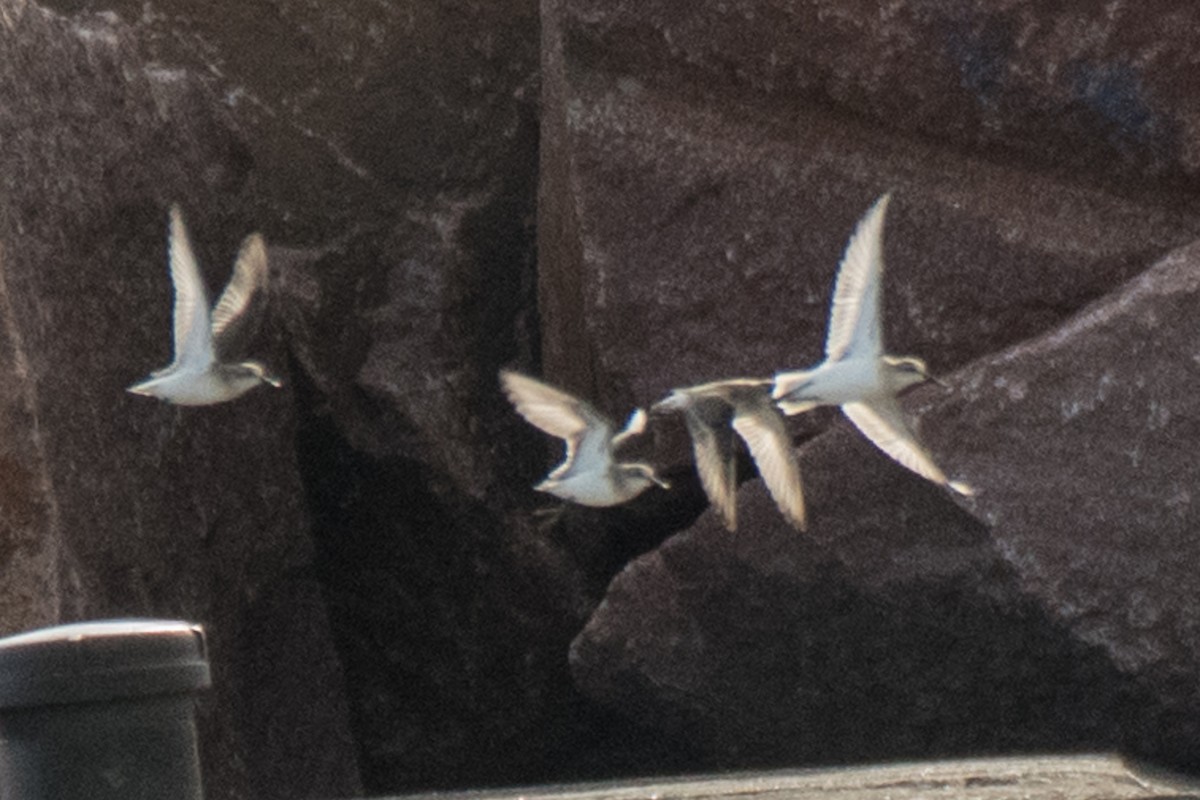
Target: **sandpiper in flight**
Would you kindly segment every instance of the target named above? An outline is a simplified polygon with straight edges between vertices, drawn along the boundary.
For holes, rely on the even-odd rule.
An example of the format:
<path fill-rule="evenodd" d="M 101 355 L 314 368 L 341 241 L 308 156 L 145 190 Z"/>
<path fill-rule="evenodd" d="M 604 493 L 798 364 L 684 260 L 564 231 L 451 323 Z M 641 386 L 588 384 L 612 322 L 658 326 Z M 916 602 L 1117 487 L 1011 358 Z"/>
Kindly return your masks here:
<path fill-rule="evenodd" d="M 268 373 L 264 365 L 256 361 L 225 362 L 221 357 L 233 339 L 245 332 L 247 312 L 256 295 L 267 287 L 267 257 L 263 237 L 254 233 L 244 240 L 236 260 L 232 277 L 210 314 L 208 293 L 191 247 L 181 211 L 176 204 L 170 209 L 169 250 L 170 273 L 174 287 L 174 357 L 169 365 L 152 373 L 147 379 L 127 388 L 130 393 L 155 397 L 178 405 L 210 405 L 234 399 L 262 382 L 277 387 L 282 383 Z"/>
<path fill-rule="evenodd" d="M 829 321 L 825 361 L 812 369 L 776 374 L 772 396 L 785 414 L 793 415 L 820 405 L 839 405 L 854 425 L 872 442 L 901 465 L 934 482 L 967 496 L 974 492 L 967 484 L 949 480 L 918 443 L 906 422 L 896 397 L 902 390 L 932 378 L 922 359 L 885 355 L 881 322 L 881 285 L 883 269 L 883 221 L 891 194 L 885 194 L 864 214 L 848 244 L 839 270 Z"/>
<path fill-rule="evenodd" d="M 771 380 L 731 379 L 674 390 L 665 399 L 652 406 L 651 411 L 682 411 L 692 440 L 696 469 L 708 497 L 721 514 L 727 530 L 736 531 L 736 453 L 733 435 L 735 431 L 745 442 L 764 482 L 780 510 L 793 526 L 802 530 L 806 528 L 806 515 L 799 468 L 793 448 L 779 412 L 770 400 Z"/>
<path fill-rule="evenodd" d="M 614 451 L 629 438 L 645 431 L 646 415 L 642 408 L 634 411 L 624 429 L 614 435 L 612 423 L 586 402 L 537 380 L 511 371 L 501 371 L 500 378 L 505 393 L 517 411 L 531 424 L 545 432 L 565 440 L 566 452 L 564 459 L 535 489 L 587 506 L 604 507 L 616 505 L 632 499 L 654 483 L 665 489 L 670 485 L 658 477 L 651 466 L 643 463 L 615 461 Z"/>

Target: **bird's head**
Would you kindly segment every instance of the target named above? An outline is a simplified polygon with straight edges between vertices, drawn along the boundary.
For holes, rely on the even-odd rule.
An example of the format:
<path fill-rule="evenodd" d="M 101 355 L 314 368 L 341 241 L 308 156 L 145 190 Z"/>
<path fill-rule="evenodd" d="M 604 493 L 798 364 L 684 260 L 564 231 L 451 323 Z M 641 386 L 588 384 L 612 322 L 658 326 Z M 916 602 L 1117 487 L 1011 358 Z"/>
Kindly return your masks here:
<path fill-rule="evenodd" d="M 275 388 L 280 388 L 282 385 L 282 380 L 270 373 L 262 363 L 255 361 L 247 361 L 237 364 L 238 368 L 246 373 L 248 377 L 253 377 L 256 381 L 265 383 Z"/>
<path fill-rule="evenodd" d="M 639 463 L 623 463 L 618 466 L 626 479 L 636 484 L 647 486 L 654 484 L 665 490 L 670 488 L 670 484 L 659 477 L 650 465 Z"/>
<path fill-rule="evenodd" d="M 945 383 L 934 376 L 930 373 L 926 364 L 923 360 L 915 357 L 903 357 L 885 356 L 884 361 L 888 367 L 888 373 L 897 392 L 928 380 L 930 380 L 943 387 L 948 387 Z"/>

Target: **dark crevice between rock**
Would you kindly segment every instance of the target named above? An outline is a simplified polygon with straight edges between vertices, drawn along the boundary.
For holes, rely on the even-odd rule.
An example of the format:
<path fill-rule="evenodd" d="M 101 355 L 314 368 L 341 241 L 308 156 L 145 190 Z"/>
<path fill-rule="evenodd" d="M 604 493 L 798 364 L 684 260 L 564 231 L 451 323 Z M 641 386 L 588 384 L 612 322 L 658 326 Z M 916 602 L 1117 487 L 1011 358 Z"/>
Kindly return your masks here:
<path fill-rule="evenodd" d="M 515 414 L 499 390 L 497 372 L 505 366 L 536 372 L 542 356 L 535 253 L 538 123 L 535 107 L 524 107 L 512 154 L 518 168 L 507 170 L 488 203 L 466 212 L 455 235 L 456 255 L 454 328 L 466 337 L 472 387 L 462 410 L 479 426 L 471 432 L 496 470 L 482 496 L 470 495 L 424 459 L 395 455 L 397 442 L 414 455 L 431 442 L 390 400 L 354 383 L 361 354 L 348 330 L 315 331 L 331 350 L 306 356 L 347 388 L 326 396 L 294 358 L 291 369 L 298 411 L 297 454 L 312 516 L 317 553 L 314 572 L 327 600 L 333 632 L 343 662 L 364 787 L 371 793 L 599 778 L 617 772 L 671 771 L 692 763 L 686 747 L 680 748 L 584 698 L 571 681 L 567 659 L 569 644 L 601 598 L 610 579 L 631 558 L 653 547 L 696 517 L 704 502 L 686 493 L 649 492 L 626 508 L 603 510 L 567 508 L 555 523 L 534 513 L 556 501 L 531 489 L 561 450 Z M 341 247 L 313 271 L 329 289 L 361 283 L 329 278 L 329 268 L 353 276 L 381 258 L 363 243 L 352 253 Z M 326 297 L 325 302 L 345 309 L 387 295 L 382 286 L 364 291 L 361 286 L 344 297 Z M 383 446 L 364 453 L 363 430 L 382 436 Z"/>
<path fill-rule="evenodd" d="M 544 349 L 540 363 L 543 373 L 554 377 L 565 389 L 591 397 L 597 397 L 596 352 L 585 324 L 584 259 L 568 122 L 568 106 L 570 99 L 563 48 L 564 7 L 562 3 L 541 2 L 541 63 L 542 101 L 540 117 L 541 143 L 539 156 L 538 249 L 539 257 L 538 290 Z"/>
<path fill-rule="evenodd" d="M 619 765 L 632 772 L 659 766 L 664 771 L 687 763 L 686 753 L 584 699 L 574 687 L 567 668 L 567 647 L 583 620 L 562 610 L 554 593 L 507 548 L 513 538 L 496 512 L 461 494 L 429 488 L 447 486 L 422 465 L 408 460 L 373 458 L 349 447 L 329 415 L 310 411 L 301 415 L 296 445 L 313 515 L 317 554 L 313 571 L 322 586 L 345 671 L 364 784 L 369 793 L 571 780 L 608 775 Z M 299 369 L 293 371 L 299 407 L 318 408 L 318 394 Z"/>
<path fill-rule="evenodd" d="M 510 434 L 522 423 L 500 391 L 498 375 L 502 367 L 535 371 L 541 360 L 541 334 L 537 300 L 537 259 L 536 190 L 539 137 L 537 110 L 529 104 L 520 105 L 520 124 L 514 140 L 514 167 L 508 171 L 492 202 L 464 216 L 458 239 L 475 269 L 464 277 L 463 303 L 460 309 L 464 334 L 468 339 L 476 390 L 468 401 L 470 414 L 481 421 L 480 439 L 486 441 L 495 452 L 498 462 L 512 466 L 497 487 L 501 491 L 513 486 L 512 472 L 527 474 L 535 469 L 536 451 L 523 446 Z"/>
<path fill-rule="evenodd" d="M 505 651 L 517 640 L 497 605 L 486 602 L 497 558 L 488 539 L 499 540 L 493 519 L 464 499 L 435 495 L 422 464 L 398 458 L 375 458 L 355 450 L 343 439 L 332 416 L 310 412 L 301 417 L 297 440 L 299 458 L 314 519 L 317 554 L 315 570 L 329 604 L 331 621 L 343 660 L 365 786 L 372 792 L 506 780 L 509 765 L 496 752 L 511 734 L 509 719 L 488 706 L 521 703 L 510 694 L 521 690 L 513 662 L 520 654 Z M 314 391 L 301 375 L 295 379 L 301 409 L 315 407 Z M 495 648 L 496 670 L 488 675 L 471 673 L 480 667 L 479 651 Z"/>
<path fill-rule="evenodd" d="M 672 488 L 667 492 L 654 486 L 630 502 L 612 508 L 596 509 L 573 505 L 564 505 L 557 524 L 547 529 L 547 533 L 580 564 L 586 581 L 585 592 L 593 607 L 601 601 L 610 582 L 630 561 L 656 548 L 677 532 L 688 529 L 709 504 L 694 474 L 679 470 L 662 473 Z"/>
<path fill-rule="evenodd" d="M 541 357 L 535 257 L 536 108 L 525 107 L 514 153 L 521 168 L 509 170 L 488 203 L 465 213 L 454 240 L 459 249 L 454 327 L 469 340 L 471 391 L 464 412 L 480 426 L 472 432 L 498 470 L 482 497 L 469 495 L 425 460 L 395 455 L 397 442 L 414 455 L 429 445 L 419 428 L 387 398 L 353 383 L 362 358 L 353 331 L 311 330 L 322 349 L 306 358 L 346 387 L 335 396 L 326 396 L 294 358 L 291 368 L 298 412 L 297 454 L 313 521 L 316 554 L 314 572 L 329 605 L 330 622 L 343 661 L 363 783 L 369 793 L 558 781 L 605 776 L 621 763 L 630 771 L 687 763 L 680 751 L 581 696 L 569 676 L 567 649 L 616 571 L 633 555 L 654 546 L 683 522 L 665 523 L 660 499 L 609 512 L 569 509 L 557 525 L 545 524 L 532 512 L 552 499 L 530 489 L 547 468 L 541 435 L 516 415 L 498 389 L 497 370 L 509 366 L 535 371 Z M 316 265 L 323 287 L 344 293 L 323 303 L 346 311 L 386 295 L 381 285 L 369 290 L 350 278 L 381 258 L 360 237 Z M 355 437 L 374 431 L 385 443 L 368 453 L 338 420 L 349 420 Z M 336 317 L 317 314 L 300 327 Z M 331 279 L 330 268 L 346 274 L 348 279 Z"/>

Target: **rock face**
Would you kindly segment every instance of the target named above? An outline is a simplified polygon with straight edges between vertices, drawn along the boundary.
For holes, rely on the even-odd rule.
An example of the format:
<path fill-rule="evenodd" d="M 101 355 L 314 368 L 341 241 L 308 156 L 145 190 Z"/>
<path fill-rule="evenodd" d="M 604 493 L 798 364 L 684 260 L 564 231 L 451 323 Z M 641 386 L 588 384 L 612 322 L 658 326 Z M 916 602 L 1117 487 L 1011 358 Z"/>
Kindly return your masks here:
<path fill-rule="evenodd" d="M 298 708 L 280 698 L 312 696 L 288 672 L 239 692 L 238 721 L 256 741 L 281 743 L 271 769 L 288 773 L 270 789 L 290 797 L 352 794 L 356 760 L 370 793 L 418 787 L 546 780 L 572 769 L 604 769 L 638 751 L 622 724 L 617 744 L 597 760 L 591 746 L 616 723 L 577 695 L 564 654 L 626 550 L 593 544 L 586 534 L 607 527 L 597 515 L 567 515 L 572 529 L 549 535 L 529 510 L 542 502 L 528 488 L 545 464 L 546 442 L 507 409 L 495 381 L 501 365 L 533 366 L 537 357 L 534 205 L 537 179 L 537 9 L 533 3 L 450 2 L 388 9 L 368 1 L 329 9 L 319 4 L 233 3 L 221 13 L 196 15 L 192 3 L 113 3 L 121 23 L 68 2 L 54 4 L 76 24 L 105 24 L 129 31 L 156 74 L 203 86 L 216 129 L 202 143 L 231 141 L 233 156 L 179 169 L 181 176 L 219 176 L 225 162 L 239 167 L 238 178 L 189 206 L 226 209 L 263 227 L 272 247 L 273 313 L 281 366 L 290 365 L 285 437 L 288 501 L 303 511 L 296 540 L 316 547 L 294 559 L 321 592 L 263 593 L 264 612 L 245 622 L 263 641 L 237 656 L 238 665 L 303 664 L 276 637 L 298 636 L 308 655 L 308 617 L 284 624 L 274 616 L 290 603 L 316 613 L 324 603 L 347 678 L 347 699 L 357 752 L 309 757 L 304 748 L 331 734 L 300 721 Z M 159 214 L 180 191 L 147 178 L 154 191 L 141 200 L 160 248 Z M 247 229 L 227 222 L 221 227 L 230 249 Z M 214 231 L 218 221 L 189 217 L 196 231 Z M 215 760 L 243 761 L 247 754 L 226 749 Z M 659 541 L 673 528 L 642 523 Z M 251 412 L 232 406 L 215 410 L 232 419 Z M 237 469 L 211 476 L 246 483 Z M 154 250 L 155 279 L 162 280 L 161 251 Z M 213 582 L 224 591 L 243 588 L 233 580 Z M 258 430 L 280 426 L 247 419 Z"/>
<path fill-rule="evenodd" d="M 1158 433 L 1166 420 L 1185 427 L 1191 346 L 1182 312 L 1151 351 L 1138 313 L 1161 321 L 1191 284 L 1170 261 L 1126 286 L 1170 248 L 1194 241 L 1194 97 L 1175 78 L 1193 58 L 1182 41 L 1152 25 L 1121 25 L 1132 6 L 1090 10 L 985 2 L 951 9 L 905 2 L 883 12 L 851 4 L 631 3 L 545 2 L 541 297 L 547 370 L 614 406 L 653 400 L 672 386 L 807 365 L 820 358 L 831 280 L 852 225 L 878 194 L 896 192 L 886 231 L 885 329 L 892 352 L 920 354 L 962 389 L 950 398 L 926 388 L 909 400 L 938 459 L 982 491 L 976 504 L 960 506 L 886 460 L 845 425 L 819 436 L 803 450 L 814 527 L 801 537 L 786 527 L 756 481 L 744 487 L 741 530 L 731 538 L 711 515 L 626 568 L 571 649 L 574 675 L 585 694 L 701 749 L 705 765 L 725 767 L 1054 747 L 1121 747 L 1195 769 L 1197 761 L 1178 744 L 1193 735 L 1195 659 L 1187 619 L 1186 557 L 1173 560 L 1186 538 L 1187 430 Z M 1065 343 L 1073 314 L 1100 298 L 1109 322 Z M 657 454 L 686 482 L 689 452 L 664 424 Z M 1119 396 L 1129 415 L 1084 427 L 1070 422 Z M 832 416 L 794 423 L 798 440 L 810 439 Z M 1196 12 L 1167 3 L 1177 22 Z"/>
<path fill-rule="evenodd" d="M 2 451 L 0 534 L 6 556 L 0 582 L 6 632 L 77 619 L 134 616 L 184 618 L 206 624 L 212 647 L 214 689 L 201 705 L 205 775 L 213 798 L 323 796 L 355 791 L 358 784 L 341 671 L 318 586 L 307 571 L 314 554 L 294 443 L 296 423 L 291 392 L 256 391 L 241 403 L 209 409 L 177 409 L 124 392 L 124 387 L 170 361 L 170 286 L 166 267 L 166 207 L 177 199 L 187 210 L 197 250 L 212 286 L 226 280 L 238 239 L 255 228 L 236 202 L 247 180 L 247 158 L 239 136 L 203 86 L 183 72 L 147 67 L 129 29 L 109 17 L 61 18 L 28 3 L 0 3 L 0 138 L 0 182 L 0 319 Z M 282 348 L 268 348 L 268 360 L 285 367 Z"/>
<path fill-rule="evenodd" d="M 201 14 L 186 0 L 0 0 L 0 500 L 0 622 L 7 631 L 78 617 L 139 613 L 203 620 L 213 634 L 218 687 L 204 707 L 210 796 L 311 797 L 740 766 L 1068 746 L 1120 746 L 1194 767 L 1178 745 L 1197 717 L 1186 595 L 1189 468 L 1178 443 L 1187 439 L 1189 249 L 1145 273 L 1163 255 L 1198 239 L 1195 66 L 1190 39 L 1199 13 L 1183 2 L 1089 8 L 1016 2 L 858 4 L 825 2 L 481 0 L 214 3 Z M 814 528 L 803 537 L 783 528 L 756 480 L 744 483 L 739 536 L 719 530 L 694 479 L 682 424 L 658 418 L 635 452 L 663 467 L 675 485 L 617 509 L 538 516 L 547 500 L 529 491 L 561 451 L 507 408 L 495 380 L 501 366 L 543 375 L 618 417 L 682 384 L 800 367 L 820 357 L 834 269 L 857 218 L 888 189 L 886 329 L 892 351 L 921 355 L 958 390 L 919 389 L 908 401 L 938 459 L 982 493 L 962 506 L 888 462 L 829 411 L 791 421 L 807 474 Z M 164 210 L 181 201 L 211 285 L 222 283 L 240 238 L 261 229 L 271 244 L 272 306 L 261 349 L 288 384 L 219 408 L 178 410 L 124 394 L 123 387 L 169 359 Z M 1162 345 L 1139 344 L 1152 316 Z"/>
<path fill-rule="evenodd" d="M 560 201 L 541 205 L 552 261 L 542 264 L 548 362 L 578 363 L 578 353 L 558 351 L 580 319 L 585 323 L 598 374 L 596 392 L 627 400 L 655 398 L 672 385 L 809 364 L 819 356 L 833 274 L 854 222 L 883 190 L 898 192 L 888 224 L 887 331 L 896 352 L 922 352 L 943 371 L 1045 329 L 1066 312 L 1097 297 L 1146 265 L 1151 255 L 1190 240 L 1198 229 L 1176 196 L 1089 188 L 1090 173 L 1071 181 L 1021 160 L 998 162 L 927 139 L 897 136 L 893 128 L 855 118 L 777 86 L 766 92 L 742 61 L 766 56 L 771 43 L 805 29 L 802 18 L 776 29 L 773 16 L 676 3 L 548 3 L 548 59 L 543 181 Z M 733 75 L 711 76 L 716 67 L 678 41 L 704 21 L 753 26 L 754 35 L 697 37 Z M 887 32 L 858 30 L 855 48 L 868 52 L 879 37 L 916 38 L 901 22 L 889 22 Z M 572 218 L 568 234 L 556 237 L 558 214 Z M 842 14 L 831 9 L 832 22 L 818 29 L 831 36 Z M 871 92 L 892 99 L 901 93 L 881 84 Z"/>
<path fill-rule="evenodd" d="M 1192 602 L 1197 548 L 1191 490 L 1198 470 L 1189 445 L 1196 432 L 1195 356 L 1200 350 L 1192 312 L 1200 296 L 1200 246 L 1176 251 L 1121 289 L 1050 332 L 969 365 L 949 377 L 955 391 L 919 390 L 907 404 L 939 461 L 978 490 L 957 508 L 949 495 L 892 465 L 846 424 L 820 436 L 801 450 L 814 525 L 798 536 L 779 519 L 756 481 L 743 487 L 744 523 L 735 538 L 712 516 L 626 568 L 572 649 L 575 674 L 588 693 L 699 740 L 719 763 L 775 763 L 956 753 L 1055 748 L 1119 748 L 1195 770 L 1200 765 L 1189 745 L 1200 717 L 1194 686 L 1200 665 Z"/>
<path fill-rule="evenodd" d="M 1104 6 L 1068 4 L 1051 8 L 1031 0 L 975 0 L 950 6 L 916 0 L 881 8 L 862 2 L 729 0 L 725 2 L 567 0 L 571 41 L 596 61 L 629 74 L 674 75 L 708 99 L 751 96 L 750 103 L 773 111 L 800 98 L 802 107 L 816 103 L 880 123 L 896 133 L 913 132 L 938 142 L 959 142 L 976 151 L 997 150 L 1054 172 L 1119 174 L 1124 179 L 1147 176 L 1194 186 L 1197 175 L 1196 123 L 1200 100 L 1187 76 L 1196 63 L 1187 32 L 1195 22 L 1195 9 L 1184 1 L 1166 0 L 1151 7 L 1119 0 Z"/>

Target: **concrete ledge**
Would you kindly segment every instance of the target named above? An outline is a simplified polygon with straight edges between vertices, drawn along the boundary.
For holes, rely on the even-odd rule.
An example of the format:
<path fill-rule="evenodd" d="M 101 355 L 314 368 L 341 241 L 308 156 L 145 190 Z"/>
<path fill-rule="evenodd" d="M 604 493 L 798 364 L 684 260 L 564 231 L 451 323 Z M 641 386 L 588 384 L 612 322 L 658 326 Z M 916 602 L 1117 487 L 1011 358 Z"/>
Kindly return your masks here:
<path fill-rule="evenodd" d="M 959 800 L 1122 800 L 1126 798 L 1154 798 L 1158 800 L 1200 800 L 1200 782 L 1129 764 L 1115 755 L 1083 755 L 1079 756 L 1049 756 L 904 763 L 891 765 L 776 772 L 540 787 L 524 789 L 440 793 L 408 796 L 408 800 L 462 798 L 518 798 L 522 800 L 697 800 L 741 798 L 764 800 L 902 800 L 921 798 L 953 798 Z"/>

